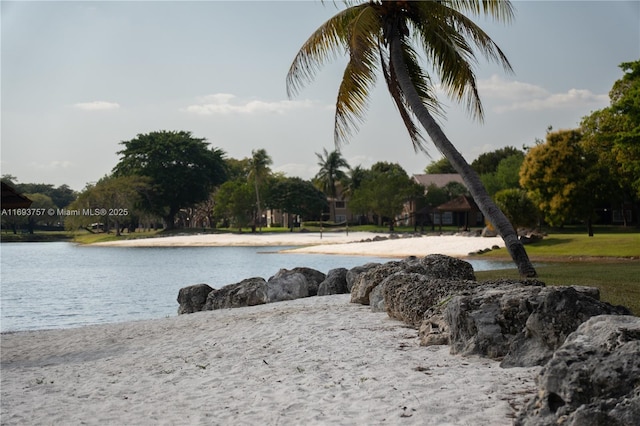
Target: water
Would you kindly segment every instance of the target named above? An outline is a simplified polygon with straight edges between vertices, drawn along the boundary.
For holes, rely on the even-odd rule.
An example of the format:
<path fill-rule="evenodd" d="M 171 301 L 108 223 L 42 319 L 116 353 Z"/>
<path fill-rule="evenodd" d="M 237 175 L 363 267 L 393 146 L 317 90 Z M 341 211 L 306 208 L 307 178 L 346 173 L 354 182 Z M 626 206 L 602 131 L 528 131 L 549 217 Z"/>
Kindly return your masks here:
<path fill-rule="evenodd" d="M 310 267 L 326 273 L 331 269 L 339 267 L 351 268 L 370 262 L 385 263 L 388 259 L 373 257 L 276 253 L 285 247 L 173 247 L 137 248 L 82 246 L 64 242 L 50 243 L 0 243 L 0 291 L 1 301 L 0 332 L 76 327 L 85 325 L 167 317 L 176 315 L 178 306 L 176 299 L 180 288 L 197 283 L 206 283 L 215 288 L 256 276 L 267 279 L 281 268 Z M 471 261 L 475 270 L 505 268 L 505 262 Z"/>

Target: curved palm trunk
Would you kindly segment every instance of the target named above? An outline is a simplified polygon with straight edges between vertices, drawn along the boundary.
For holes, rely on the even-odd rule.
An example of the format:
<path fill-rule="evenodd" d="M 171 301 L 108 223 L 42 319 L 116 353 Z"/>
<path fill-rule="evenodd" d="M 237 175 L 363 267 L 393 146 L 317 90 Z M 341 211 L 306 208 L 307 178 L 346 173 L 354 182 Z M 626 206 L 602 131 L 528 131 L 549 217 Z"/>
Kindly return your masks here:
<path fill-rule="evenodd" d="M 396 36 L 390 39 L 390 60 L 396 73 L 398 84 L 402 91 L 410 108 L 425 129 L 435 145 L 444 156 L 448 159 L 455 170 L 461 175 L 478 207 L 484 215 L 493 225 L 502 237 L 511 256 L 518 268 L 520 275 L 524 277 L 536 277 L 537 273 L 529 259 L 524 247 L 512 225 L 490 197 L 477 174 L 452 144 L 423 104 L 411 80 L 405 65 L 400 39 Z"/>
<path fill-rule="evenodd" d="M 259 187 L 257 177 L 254 180 L 255 189 L 256 193 L 256 199 L 257 213 L 258 217 L 257 219 L 259 222 L 258 227 L 259 225 L 259 232 L 263 231 L 262 230 L 262 213 L 260 200 L 259 191 Z M 254 217 L 254 233 L 255 231 L 256 220 Z"/>

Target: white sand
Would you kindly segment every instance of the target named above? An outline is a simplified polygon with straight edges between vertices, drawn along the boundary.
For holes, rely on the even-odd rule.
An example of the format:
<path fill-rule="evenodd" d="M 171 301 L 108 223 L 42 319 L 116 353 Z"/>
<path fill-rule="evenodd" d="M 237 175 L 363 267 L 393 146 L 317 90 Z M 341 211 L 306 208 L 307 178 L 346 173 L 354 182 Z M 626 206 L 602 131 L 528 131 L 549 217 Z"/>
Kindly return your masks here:
<path fill-rule="evenodd" d="M 427 236 L 408 238 L 389 239 L 382 241 L 359 242 L 376 237 L 388 237 L 388 234 L 382 234 L 366 232 L 335 233 L 327 232 L 323 233 L 321 238 L 319 233 L 264 233 L 260 234 L 209 234 L 128 240 L 94 244 L 101 246 L 147 247 L 162 246 L 296 246 L 301 248 L 286 250 L 296 253 L 307 253 L 357 255 L 388 257 L 425 256 L 429 254 L 442 254 L 459 257 L 466 257 L 469 253 L 494 246 L 505 247 L 502 238 L 491 238 L 456 236 Z"/>
<path fill-rule="evenodd" d="M 533 377 L 538 368 L 501 369 L 496 362 L 475 357 L 451 356 L 447 346 L 420 347 L 416 340 L 417 332 L 383 313 L 372 313 L 367 307 L 349 303 L 349 294 L 310 298 L 246 308 L 204 312 L 156 320 L 86 327 L 75 329 L 5 334 L 1 336 L 1 423 L 32 425 L 86 424 L 141 425 L 277 425 L 508 425 L 512 423 L 513 409 L 535 393 Z"/>

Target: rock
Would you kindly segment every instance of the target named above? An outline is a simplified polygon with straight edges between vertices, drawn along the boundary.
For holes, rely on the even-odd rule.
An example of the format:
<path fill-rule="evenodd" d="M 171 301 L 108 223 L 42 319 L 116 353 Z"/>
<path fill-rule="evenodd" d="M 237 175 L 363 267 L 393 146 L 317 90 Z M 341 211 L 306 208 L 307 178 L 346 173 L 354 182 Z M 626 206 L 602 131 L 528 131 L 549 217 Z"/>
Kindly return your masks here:
<path fill-rule="evenodd" d="M 593 316 L 578 327 L 576 331 L 570 334 L 541 371 L 537 380 L 539 389 L 536 397 L 525 406 L 515 421 L 516 426 L 569 425 L 578 426 L 637 425 L 640 417 L 640 318 L 632 316 L 614 315 Z"/>
<path fill-rule="evenodd" d="M 178 315 L 191 313 L 201 311 L 206 303 L 208 294 L 214 289 L 208 285 L 203 283 L 181 288 L 178 295 L 177 300 L 179 304 Z"/>
<path fill-rule="evenodd" d="M 470 263 L 463 260 L 448 256 L 439 254 L 431 254 L 417 260 L 426 270 L 425 275 L 430 278 L 436 279 L 461 280 L 476 280 L 472 265 Z"/>
<path fill-rule="evenodd" d="M 389 276 L 379 285 L 383 287 L 384 301 L 386 309 L 389 316 L 419 328 L 423 320 L 425 312 L 445 299 L 478 285 L 477 281 L 454 279 L 432 278 L 429 272 L 425 273 L 399 272 Z"/>
<path fill-rule="evenodd" d="M 384 298 L 384 291 L 386 279 L 374 288 L 369 295 L 369 304 L 372 312 L 386 312 L 386 306 Z"/>
<path fill-rule="evenodd" d="M 308 280 L 305 275 L 299 272 L 282 270 L 273 277 L 271 277 L 267 283 L 267 299 L 269 303 L 281 301 L 298 299 L 310 296 Z"/>
<path fill-rule="evenodd" d="M 267 294 L 267 283 L 263 278 L 257 277 L 247 279 L 235 284 L 230 284 L 216 290 L 212 291 L 208 294 L 205 309 L 209 310 L 252 306 L 267 303 L 269 300 Z"/>
<path fill-rule="evenodd" d="M 418 274 L 430 279 L 436 279 L 445 278 L 454 280 L 458 279 L 463 280 L 475 280 L 475 276 L 471 265 L 466 261 L 443 255 L 435 254 L 426 256 L 422 258 L 411 257 L 407 258 L 402 261 L 394 261 L 379 265 L 366 271 L 358 275 L 351 289 L 351 302 L 369 305 L 371 292 L 388 277 L 399 272 Z M 385 289 L 384 303 L 388 306 L 388 302 Z M 377 308 L 382 307 L 378 298 L 376 301 Z M 379 297 L 380 291 L 374 294 Z"/>
<path fill-rule="evenodd" d="M 328 271 L 325 279 L 319 284 L 317 294 L 319 296 L 329 295 L 336 294 L 344 294 L 349 293 L 347 286 L 346 276 L 348 271 L 346 268 L 337 268 Z"/>
<path fill-rule="evenodd" d="M 545 287 L 543 283 L 533 280 L 525 280 L 521 282 L 505 280 L 481 284 L 465 294 L 453 297 L 443 310 L 442 314 L 449 328 L 452 353 L 460 353 L 465 355 L 476 354 L 502 361 L 500 365 L 504 367 L 544 365 L 569 334 L 577 329 L 579 325 L 591 317 L 604 314 L 620 314 L 625 315 L 630 313 L 626 308 L 613 306 L 591 297 L 593 290 L 579 291 L 583 288 L 563 287 Z"/>
<path fill-rule="evenodd" d="M 347 288 L 348 292 L 351 292 L 353 286 L 357 278 L 360 274 L 365 272 L 371 269 L 381 265 L 380 263 L 375 263 L 371 262 L 361 266 L 357 266 L 348 270 L 346 276 Z"/>
<path fill-rule="evenodd" d="M 292 273 L 301 273 L 307 279 L 308 289 L 309 296 L 313 296 L 317 295 L 319 284 L 325 280 L 326 276 L 325 274 L 317 270 L 311 268 L 305 267 L 297 267 L 290 270 L 282 269 L 267 281 L 271 281 L 271 279 L 279 277 L 279 275 L 283 274 Z"/>
<path fill-rule="evenodd" d="M 351 303 L 359 303 L 365 305 L 369 305 L 370 303 L 369 296 L 372 290 L 387 277 L 397 272 L 403 271 L 406 265 L 404 262 L 398 261 L 392 261 L 372 268 L 358 275 L 351 289 Z"/>

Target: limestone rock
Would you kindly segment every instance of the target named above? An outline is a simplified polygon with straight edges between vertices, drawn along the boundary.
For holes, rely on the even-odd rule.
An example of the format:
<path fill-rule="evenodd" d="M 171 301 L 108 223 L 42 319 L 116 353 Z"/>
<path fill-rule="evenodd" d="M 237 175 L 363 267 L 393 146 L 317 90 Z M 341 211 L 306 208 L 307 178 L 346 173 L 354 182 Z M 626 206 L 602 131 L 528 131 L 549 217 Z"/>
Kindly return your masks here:
<path fill-rule="evenodd" d="M 358 275 L 351 289 L 351 303 L 359 303 L 365 305 L 369 305 L 370 303 L 369 296 L 372 290 L 387 277 L 397 272 L 403 271 L 406 265 L 404 262 L 398 261 L 392 261 L 372 268 Z"/>
<path fill-rule="evenodd" d="M 319 296 L 338 294 L 344 294 L 349 293 L 347 286 L 346 278 L 348 270 L 345 268 L 337 268 L 328 271 L 325 279 L 319 284 L 317 294 Z"/>
<path fill-rule="evenodd" d="M 267 284 L 267 299 L 268 303 L 281 301 L 298 299 L 310 296 L 308 280 L 305 275 L 299 272 L 281 270 L 276 276 L 270 278 Z"/>
<path fill-rule="evenodd" d="M 371 262 L 364 265 L 354 267 L 348 270 L 346 276 L 347 288 L 347 292 L 351 292 L 353 286 L 356 280 L 360 274 L 365 272 L 382 264 Z"/>
<path fill-rule="evenodd" d="M 632 316 L 618 315 L 602 315 L 593 317 L 580 325 L 575 332 L 571 333 L 542 370 L 538 379 L 539 393 L 518 415 L 515 424 L 519 426 L 565 425 L 576 426 L 637 425 L 640 417 L 640 318 Z"/>
<path fill-rule="evenodd" d="M 252 306 L 267 303 L 269 300 L 267 294 L 267 283 L 261 276 L 247 279 L 235 284 L 230 284 L 216 290 L 211 291 L 207 297 L 205 306 L 205 310 L 210 310 L 230 308 Z"/>
<path fill-rule="evenodd" d="M 545 287 L 543 283 L 533 280 L 525 280 L 521 282 L 511 282 L 507 281 L 484 283 L 463 295 L 455 296 L 442 311 L 450 330 L 451 352 L 468 355 L 477 354 L 500 360 L 503 367 L 542 365 L 550 359 L 554 352 L 571 332 L 575 331 L 581 323 L 594 316 L 605 314 L 630 314 L 626 308 L 613 306 L 595 299 L 589 295 L 594 291 L 584 291 L 571 287 Z"/>
<path fill-rule="evenodd" d="M 424 274 L 429 278 L 437 279 L 460 280 L 476 280 L 472 265 L 470 263 L 463 260 L 448 256 L 439 254 L 432 254 L 416 260 L 418 263 L 425 268 Z"/>
<path fill-rule="evenodd" d="M 389 276 L 382 282 L 386 310 L 389 316 L 416 327 L 420 327 L 426 311 L 444 300 L 478 285 L 477 281 L 454 279 L 432 278 L 430 270 L 426 273 L 399 272 Z"/>
<path fill-rule="evenodd" d="M 179 304 L 178 315 L 191 313 L 201 311 L 206 303 L 208 294 L 214 289 L 205 283 L 185 287 L 180 289 L 177 299 Z"/>
<path fill-rule="evenodd" d="M 317 270 L 311 268 L 305 267 L 296 267 L 290 270 L 282 269 L 267 281 L 277 278 L 282 275 L 292 273 L 299 273 L 305 276 L 307 280 L 308 288 L 308 295 L 313 296 L 317 295 L 318 291 L 319 284 L 325 280 L 326 276 L 325 274 Z"/>

